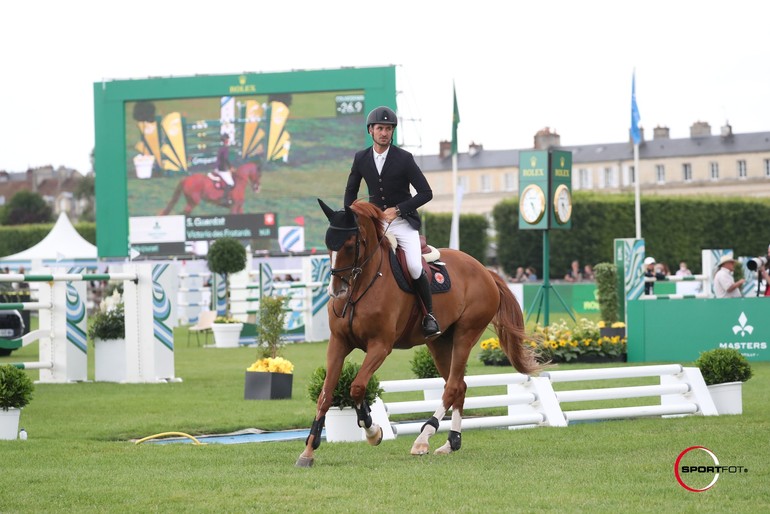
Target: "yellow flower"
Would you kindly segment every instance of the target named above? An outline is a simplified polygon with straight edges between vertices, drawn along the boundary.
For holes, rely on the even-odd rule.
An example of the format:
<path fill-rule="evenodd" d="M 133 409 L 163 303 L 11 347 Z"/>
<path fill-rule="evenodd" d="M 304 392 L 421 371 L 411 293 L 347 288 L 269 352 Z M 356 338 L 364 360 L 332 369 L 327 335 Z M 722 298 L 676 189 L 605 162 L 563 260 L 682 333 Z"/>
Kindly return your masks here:
<path fill-rule="evenodd" d="M 257 360 L 247 368 L 247 371 L 283 373 L 290 374 L 293 372 L 294 366 L 291 362 L 281 357 L 277 357 L 275 358 L 265 358 Z"/>
<path fill-rule="evenodd" d="M 621 322 L 616 322 L 611 325 L 612 328 L 625 328 L 625 323 Z"/>
<path fill-rule="evenodd" d="M 600 328 L 605 328 L 606 326 L 605 322 L 602 320 L 597 323 L 597 326 Z"/>

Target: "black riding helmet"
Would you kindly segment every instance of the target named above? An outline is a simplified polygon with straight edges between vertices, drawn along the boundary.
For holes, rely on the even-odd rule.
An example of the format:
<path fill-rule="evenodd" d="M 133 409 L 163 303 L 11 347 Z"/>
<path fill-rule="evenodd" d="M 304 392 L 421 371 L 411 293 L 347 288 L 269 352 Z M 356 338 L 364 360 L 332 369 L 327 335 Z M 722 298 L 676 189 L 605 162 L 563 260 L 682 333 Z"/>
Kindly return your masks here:
<path fill-rule="evenodd" d="M 392 125 L 396 128 L 398 122 L 396 113 L 388 107 L 384 106 L 380 106 L 371 111 L 368 115 L 366 128 L 368 134 L 370 125 L 377 124 Z"/>

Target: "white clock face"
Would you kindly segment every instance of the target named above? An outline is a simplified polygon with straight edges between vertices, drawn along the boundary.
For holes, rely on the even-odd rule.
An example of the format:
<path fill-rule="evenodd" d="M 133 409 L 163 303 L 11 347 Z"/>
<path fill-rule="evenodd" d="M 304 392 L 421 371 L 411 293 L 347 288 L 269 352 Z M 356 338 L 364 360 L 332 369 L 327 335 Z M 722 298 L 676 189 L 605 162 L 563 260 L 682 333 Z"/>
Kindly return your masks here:
<path fill-rule="evenodd" d="M 545 197 L 541 188 L 537 185 L 531 184 L 525 188 L 521 195 L 520 204 L 520 212 L 523 218 L 527 223 L 532 224 L 538 223 L 541 219 L 545 211 Z"/>
<path fill-rule="evenodd" d="M 567 223 L 571 217 L 572 207 L 572 201 L 570 191 L 564 184 L 557 186 L 554 197 L 554 210 L 557 221 L 562 224 Z"/>

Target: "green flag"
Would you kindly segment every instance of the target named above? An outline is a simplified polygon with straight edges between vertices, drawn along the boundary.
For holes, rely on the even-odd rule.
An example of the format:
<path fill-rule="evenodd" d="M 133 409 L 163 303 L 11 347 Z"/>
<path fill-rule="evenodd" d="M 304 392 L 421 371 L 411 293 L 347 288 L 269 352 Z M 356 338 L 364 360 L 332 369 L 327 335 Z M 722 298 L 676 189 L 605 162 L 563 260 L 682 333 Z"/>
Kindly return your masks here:
<path fill-rule="evenodd" d="M 453 82 L 453 114 L 452 137 L 452 142 L 451 151 L 452 155 L 458 154 L 458 149 L 457 130 L 460 119 L 459 111 L 457 102 L 456 91 L 455 87 Z"/>

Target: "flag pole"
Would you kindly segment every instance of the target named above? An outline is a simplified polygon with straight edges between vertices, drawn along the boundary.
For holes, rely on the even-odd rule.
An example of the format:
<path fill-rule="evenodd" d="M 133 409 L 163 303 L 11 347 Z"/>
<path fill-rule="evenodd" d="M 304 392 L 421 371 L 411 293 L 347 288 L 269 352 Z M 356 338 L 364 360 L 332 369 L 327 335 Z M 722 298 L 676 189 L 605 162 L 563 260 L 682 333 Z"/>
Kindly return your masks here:
<path fill-rule="evenodd" d="M 458 147 L 457 128 L 460 120 L 455 87 L 453 82 L 453 116 L 451 153 L 452 159 L 452 183 L 453 203 L 452 218 L 450 230 L 450 237 L 449 248 L 459 250 L 460 241 L 459 238 L 459 223 L 460 209 L 457 180 L 458 156 Z"/>
<path fill-rule="evenodd" d="M 641 223 L 640 200 L 640 181 L 639 158 L 639 143 L 634 143 L 634 166 L 635 174 L 634 172 L 635 192 L 635 228 L 636 226 L 635 236 L 637 240 L 641 239 Z"/>
<path fill-rule="evenodd" d="M 639 156 L 639 147 L 641 140 L 641 132 L 639 126 L 640 116 L 635 93 L 635 68 L 632 77 L 632 90 L 631 113 L 631 137 L 634 144 L 634 171 L 635 193 L 635 225 L 636 230 L 635 235 L 637 240 L 641 238 L 641 221 L 640 198 L 640 181 Z"/>

